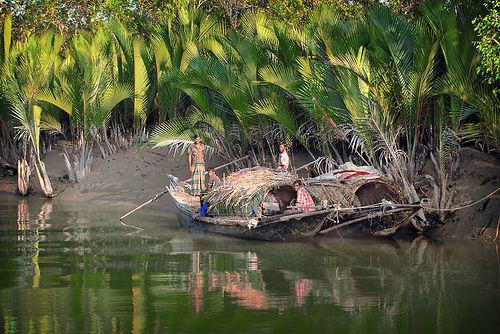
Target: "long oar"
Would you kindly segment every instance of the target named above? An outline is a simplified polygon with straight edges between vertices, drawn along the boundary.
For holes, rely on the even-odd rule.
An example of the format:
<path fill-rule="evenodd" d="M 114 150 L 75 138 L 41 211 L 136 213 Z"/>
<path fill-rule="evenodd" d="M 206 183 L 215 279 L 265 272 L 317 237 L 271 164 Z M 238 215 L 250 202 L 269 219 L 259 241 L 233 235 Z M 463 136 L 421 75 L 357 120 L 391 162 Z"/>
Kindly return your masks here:
<path fill-rule="evenodd" d="M 169 191 L 168 188 L 167 189 L 157 194 L 152 198 L 126 214 L 119 218 L 120 221 L 145 206 L 157 200 Z M 213 169 L 217 170 L 244 159 L 249 157 L 247 156 L 238 159 L 220 166 L 216 168 Z M 192 179 L 189 179 L 184 182 L 188 182 Z"/>
<path fill-rule="evenodd" d="M 248 154 L 247 156 L 240 158 L 228 163 L 222 165 L 215 168 L 214 167 L 214 171 L 218 170 L 225 167 L 235 163 L 244 159 L 249 158 Z M 192 180 L 192 178 L 188 178 L 190 179 L 185 180 L 186 183 Z"/>
<path fill-rule="evenodd" d="M 146 202 L 142 204 L 126 214 L 119 218 L 120 221 L 133 213 L 137 211 L 143 207 L 157 200 L 165 194 L 169 192 L 168 187 L 167 189 L 157 194 L 152 198 Z"/>

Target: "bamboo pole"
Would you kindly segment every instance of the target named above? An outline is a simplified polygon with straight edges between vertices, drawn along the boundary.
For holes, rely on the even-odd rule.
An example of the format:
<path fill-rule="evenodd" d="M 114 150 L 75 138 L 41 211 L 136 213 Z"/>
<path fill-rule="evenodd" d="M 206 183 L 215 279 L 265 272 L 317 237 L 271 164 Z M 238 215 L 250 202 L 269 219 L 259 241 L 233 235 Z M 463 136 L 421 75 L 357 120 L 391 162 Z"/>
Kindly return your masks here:
<path fill-rule="evenodd" d="M 157 194 L 152 198 L 146 202 L 142 204 L 134 209 L 130 211 L 118 219 L 120 220 L 120 221 L 133 213 L 137 211 L 148 204 L 149 204 L 157 200 L 165 194 L 169 192 L 169 191 L 168 187 L 167 189 Z"/>

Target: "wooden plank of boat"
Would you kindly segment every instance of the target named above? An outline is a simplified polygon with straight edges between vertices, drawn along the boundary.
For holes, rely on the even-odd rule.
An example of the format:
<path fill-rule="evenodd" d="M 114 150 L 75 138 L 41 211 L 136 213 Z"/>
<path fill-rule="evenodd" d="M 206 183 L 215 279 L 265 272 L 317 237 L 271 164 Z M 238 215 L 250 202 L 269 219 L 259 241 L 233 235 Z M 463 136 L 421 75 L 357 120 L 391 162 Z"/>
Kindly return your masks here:
<path fill-rule="evenodd" d="M 193 219 L 209 224 L 221 225 L 232 226 L 243 226 L 247 227 L 248 225 L 248 220 L 239 219 L 235 218 L 227 217 L 216 217 L 202 216 L 198 214 L 193 214 Z"/>

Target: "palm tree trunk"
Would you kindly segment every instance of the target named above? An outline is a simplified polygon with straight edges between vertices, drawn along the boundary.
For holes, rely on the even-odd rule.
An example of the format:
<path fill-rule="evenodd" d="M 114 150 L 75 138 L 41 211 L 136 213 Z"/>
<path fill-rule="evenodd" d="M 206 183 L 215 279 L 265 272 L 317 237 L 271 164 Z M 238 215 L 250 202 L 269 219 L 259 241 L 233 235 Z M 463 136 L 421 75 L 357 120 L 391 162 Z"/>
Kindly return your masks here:
<path fill-rule="evenodd" d="M 29 178 L 31 174 L 31 171 L 29 166 L 25 159 L 21 159 L 23 160 L 18 160 L 18 191 L 21 196 L 25 196 L 28 195 L 29 187 Z"/>
<path fill-rule="evenodd" d="M 65 165 L 68 172 L 70 182 L 77 183 L 85 179 L 90 171 L 92 160 L 92 143 L 88 143 L 84 141 L 77 150 L 76 153 L 69 152 L 63 147 L 63 153 Z"/>
<path fill-rule="evenodd" d="M 100 131 L 100 135 L 99 133 L 95 133 L 95 137 L 97 142 L 97 145 L 101 153 L 101 157 L 104 159 L 108 156 L 114 154 L 117 150 L 115 145 L 110 143 L 107 134 L 107 129 L 103 126 Z"/>
<path fill-rule="evenodd" d="M 51 198 L 55 196 L 51 183 L 44 164 L 43 161 L 40 160 L 39 156 L 35 156 L 33 160 L 37 174 L 38 179 L 43 192 L 45 196 Z"/>

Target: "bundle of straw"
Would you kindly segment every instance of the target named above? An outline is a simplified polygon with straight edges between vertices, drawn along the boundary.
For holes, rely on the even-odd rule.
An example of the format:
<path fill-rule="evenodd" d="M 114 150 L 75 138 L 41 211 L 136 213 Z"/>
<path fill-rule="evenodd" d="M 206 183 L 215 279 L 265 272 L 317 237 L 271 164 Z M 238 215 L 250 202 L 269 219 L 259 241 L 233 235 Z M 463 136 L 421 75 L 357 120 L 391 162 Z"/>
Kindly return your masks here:
<path fill-rule="evenodd" d="M 292 176 L 285 172 L 261 167 L 254 167 L 241 170 L 225 177 L 221 184 L 209 192 L 204 198 L 207 202 L 209 211 L 214 214 L 219 215 L 235 215 L 247 217 L 257 215 L 260 209 L 260 204 L 267 193 L 273 189 L 285 185 L 292 186 L 294 179 Z"/>

